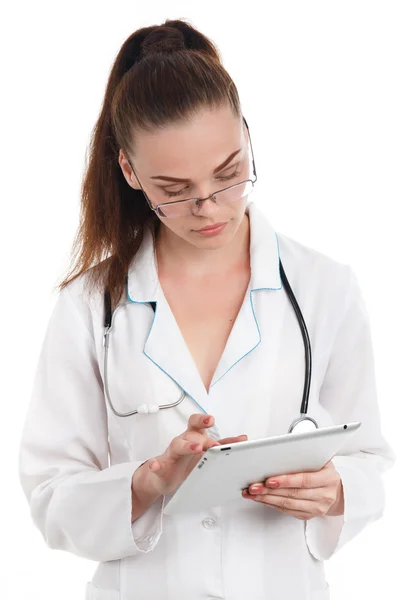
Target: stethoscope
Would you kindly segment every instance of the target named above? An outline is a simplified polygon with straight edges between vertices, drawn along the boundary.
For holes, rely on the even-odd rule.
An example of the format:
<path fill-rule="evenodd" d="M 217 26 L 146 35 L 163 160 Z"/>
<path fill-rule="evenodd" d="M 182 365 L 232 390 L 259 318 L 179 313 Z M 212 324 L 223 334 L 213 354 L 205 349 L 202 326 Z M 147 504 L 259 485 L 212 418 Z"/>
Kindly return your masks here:
<path fill-rule="evenodd" d="M 305 350 L 305 377 L 301 407 L 300 416 L 293 421 L 288 429 L 288 433 L 296 432 L 297 433 L 314 430 L 318 428 L 317 422 L 311 417 L 307 415 L 308 404 L 311 380 L 312 364 L 311 346 L 307 328 L 302 314 L 293 292 L 286 276 L 281 260 L 279 260 L 279 266 L 281 278 L 286 292 L 293 306 L 302 334 Z M 186 393 L 182 390 L 180 397 L 176 402 L 162 405 L 141 404 L 134 410 L 127 413 L 121 413 L 116 410 L 112 403 L 109 391 L 107 371 L 109 343 L 109 335 L 113 327 L 113 317 L 120 308 L 131 303 L 130 300 L 119 305 L 112 314 L 110 293 L 107 288 L 104 294 L 105 318 L 104 324 L 105 330 L 103 342 L 104 350 L 104 385 L 105 395 L 111 409 L 116 416 L 121 417 L 127 417 L 136 414 L 146 414 L 155 413 L 161 410 L 176 407 L 184 400 Z M 155 312 L 155 302 L 149 302 L 153 309 Z"/>

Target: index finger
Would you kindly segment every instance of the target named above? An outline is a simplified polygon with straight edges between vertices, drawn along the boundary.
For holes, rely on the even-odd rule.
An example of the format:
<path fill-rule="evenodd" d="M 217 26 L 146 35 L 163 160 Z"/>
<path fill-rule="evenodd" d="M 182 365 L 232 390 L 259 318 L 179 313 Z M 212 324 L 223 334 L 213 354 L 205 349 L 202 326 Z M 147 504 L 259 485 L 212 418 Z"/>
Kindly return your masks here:
<path fill-rule="evenodd" d="M 199 431 L 199 430 L 211 427 L 214 423 L 214 418 L 212 415 L 202 414 L 192 414 L 189 418 L 188 422 L 187 431 Z"/>
<path fill-rule="evenodd" d="M 277 481 L 279 483 L 279 487 L 292 488 L 318 488 L 329 484 L 329 475 L 327 475 L 326 469 L 322 468 L 321 470 L 313 472 L 302 472 L 277 476 L 272 476 L 265 480 L 265 484 L 267 487 L 269 482 Z"/>

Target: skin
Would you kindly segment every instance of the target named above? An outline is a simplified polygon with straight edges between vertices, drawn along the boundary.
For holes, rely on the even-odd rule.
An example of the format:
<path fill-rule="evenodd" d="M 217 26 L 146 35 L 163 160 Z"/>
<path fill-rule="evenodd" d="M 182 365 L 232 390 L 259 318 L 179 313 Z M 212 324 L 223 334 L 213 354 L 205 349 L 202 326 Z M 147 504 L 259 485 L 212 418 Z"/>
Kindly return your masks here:
<path fill-rule="evenodd" d="M 331 460 L 319 471 L 313 472 L 306 472 L 270 477 L 264 482 L 250 485 L 250 495 L 246 490 L 241 493 L 243 497 L 272 506 L 278 510 L 302 520 L 307 520 L 316 516 L 336 516 L 344 514 L 344 498 L 342 481 L 332 462 Z M 279 485 L 273 485 L 274 480 Z M 261 487 L 257 491 L 257 486 Z M 256 487 L 256 491 L 252 491 Z"/>
<path fill-rule="evenodd" d="M 229 106 L 222 109 L 205 111 L 190 122 L 169 127 L 152 134 L 143 132 L 136 133 L 135 155 L 130 157 L 142 185 L 153 206 L 160 203 L 193 197 L 206 197 L 212 192 L 250 178 L 247 128 L 241 120 L 233 115 Z M 247 198 L 245 197 L 228 205 L 219 206 L 210 199 L 203 201 L 199 214 L 169 219 L 159 217 L 161 222 L 156 243 L 157 260 L 162 262 L 163 271 L 169 273 L 178 272 L 197 281 L 204 278 L 219 277 L 224 272 L 232 270 L 244 262 L 249 234 L 249 222 L 245 210 Z M 242 147 L 240 174 L 233 179 L 224 181 L 218 178 L 233 175 L 238 158 L 234 158 L 228 167 L 216 175 L 212 175 L 213 169 L 224 161 L 230 153 Z M 193 182 L 179 196 L 168 198 L 160 187 L 168 187 L 168 191 L 173 192 L 181 190 L 190 184 L 175 183 L 152 180 L 151 176 L 160 175 L 182 178 L 190 178 Z M 118 161 L 128 184 L 135 189 L 142 189 L 121 149 Z M 214 237 L 204 237 L 194 231 L 213 224 L 230 221 L 221 234 Z"/>
<path fill-rule="evenodd" d="M 206 109 L 188 122 L 167 127 L 152 133 L 140 131 L 136 133 L 135 155 L 129 156 L 152 205 L 193 197 L 206 198 L 211 192 L 252 177 L 247 129 L 241 118 L 235 117 L 228 105 L 217 109 Z M 157 259 L 165 274 L 179 273 L 191 279 L 198 288 L 202 281 L 218 281 L 222 273 L 235 273 L 248 261 L 249 221 L 245 211 L 247 197 L 220 207 L 210 199 L 203 201 L 199 213 L 171 219 L 159 217 L 161 222 L 156 241 Z M 309 473 L 296 473 L 269 478 L 279 482 L 279 488 L 267 487 L 260 481 L 261 490 L 256 494 L 242 493 L 243 497 L 255 502 L 260 502 L 303 521 L 321 515 L 336 516 L 344 513 L 343 481 L 330 460 L 320 471 Z M 159 492 L 172 489 L 171 481 L 181 481 L 189 455 L 202 453 L 209 447 L 210 441 L 204 430 L 200 432 L 195 428 L 174 439 L 163 455 L 145 463 L 147 490 L 151 476 L 154 488 Z M 142 189 L 121 148 L 119 155 L 119 164 L 127 182 L 133 189 Z M 227 220 L 227 225 L 222 233 L 213 237 L 204 237 L 194 230 Z M 242 151 L 220 173 L 213 175 L 212 170 L 238 148 Z M 175 183 L 150 178 L 157 175 L 191 179 L 190 183 Z M 182 194 L 169 198 L 164 194 L 163 187 L 172 193 L 183 189 Z M 240 171 L 235 178 L 224 181 L 219 178 L 231 175 L 236 170 Z M 199 446 L 197 450 L 189 449 L 196 435 Z M 180 443 L 178 455 L 175 449 Z M 175 475 L 180 468 L 181 474 Z"/>

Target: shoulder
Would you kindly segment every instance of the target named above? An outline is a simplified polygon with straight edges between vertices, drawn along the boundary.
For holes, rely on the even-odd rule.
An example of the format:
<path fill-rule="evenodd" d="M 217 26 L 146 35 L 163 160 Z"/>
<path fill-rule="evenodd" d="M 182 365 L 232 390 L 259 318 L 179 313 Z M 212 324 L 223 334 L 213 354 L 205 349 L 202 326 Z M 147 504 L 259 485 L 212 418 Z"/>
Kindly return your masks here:
<path fill-rule="evenodd" d="M 289 282 L 297 282 L 300 287 L 323 289 L 333 292 L 340 290 L 341 294 L 349 286 L 354 274 L 351 266 L 313 248 L 304 244 L 299 241 L 279 232 L 276 232 L 280 258 Z"/>
<path fill-rule="evenodd" d="M 95 328 L 99 326 L 103 318 L 104 310 L 104 292 L 98 284 L 94 285 L 93 276 L 94 272 L 98 265 L 95 265 L 68 283 L 63 289 L 59 291 L 58 304 L 62 306 L 80 320 L 94 338 Z M 107 259 L 98 264 L 103 266 Z"/>
<path fill-rule="evenodd" d="M 311 327 L 310 333 L 314 346 L 325 350 L 331 346 L 342 324 L 351 328 L 368 321 L 368 314 L 358 279 L 351 266 L 327 255 L 292 238 L 277 232 L 277 236 L 281 261 L 290 286 L 296 298 L 307 324 Z"/>
<path fill-rule="evenodd" d="M 329 323 L 329 328 L 335 331 L 351 308 L 355 306 L 355 312 L 366 314 L 366 307 L 357 276 L 351 266 L 283 234 L 276 231 L 281 261 L 290 286 L 300 306 L 307 307 L 309 320 L 313 319 L 324 324 Z"/>

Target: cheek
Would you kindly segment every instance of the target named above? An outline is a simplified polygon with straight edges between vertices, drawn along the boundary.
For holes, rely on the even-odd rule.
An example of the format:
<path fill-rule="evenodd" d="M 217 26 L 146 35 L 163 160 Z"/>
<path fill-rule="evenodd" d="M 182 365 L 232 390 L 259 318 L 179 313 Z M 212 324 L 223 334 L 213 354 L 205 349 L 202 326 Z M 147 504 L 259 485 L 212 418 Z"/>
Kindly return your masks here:
<path fill-rule="evenodd" d="M 175 237 L 182 239 L 188 239 L 190 236 L 190 231 L 186 218 L 175 218 L 167 219 L 159 218 L 160 222 L 159 233 L 165 239 L 171 239 Z"/>

